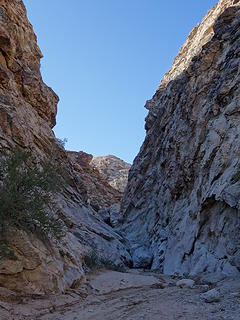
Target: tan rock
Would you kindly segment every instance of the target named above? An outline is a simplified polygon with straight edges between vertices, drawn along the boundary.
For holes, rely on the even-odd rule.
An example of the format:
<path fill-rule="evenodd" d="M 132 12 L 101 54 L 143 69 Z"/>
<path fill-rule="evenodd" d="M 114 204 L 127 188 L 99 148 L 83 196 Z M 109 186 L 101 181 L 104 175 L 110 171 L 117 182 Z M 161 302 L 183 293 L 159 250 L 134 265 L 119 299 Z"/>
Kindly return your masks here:
<path fill-rule="evenodd" d="M 16 145 L 32 152 L 40 162 L 44 159 L 48 159 L 54 154 L 56 159 L 66 170 L 68 183 L 62 193 L 56 196 L 56 201 L 61 211 L 61 217 L 66 225 L 67 231 L 66 236 L 60 241 L 38 239 L 35 235 L 27 235 L 21 232 L 7 236 L 16 259 L 10 260 L 1 260 L 0 265 L 0 286 L 23 293 L 41 294 L 45 292 L 62 292 L 68 288 L 84 282 L 84 257 L 92 249 L 99 251 L 101 255 L 116 265 L 123 265 L 130 257 L 123 244 L 121 236 L 117 234 L 107 225 L 96 217 L 96 213 L 92 206 L 102 207 L 116 202 L 118 198 L 117 191 L 110 187 L 103 189 L 101 183 L 95 189 L 96 175 L 88 164 L 84 167 L 83 162 L 88 162 L 88 157 L 81 156 L 83 161 L 75 168 L 71 160 L 53 133 L 52 129 L 56 122 L 58 96 L 43 82 L 40 71 L 40 61 L 42 54 L 38 46 L 32 26 L 28 20 L 23 2 L 19 0 L 0 0 L 0 150 L 9 149 Z M 93 195 L 88 189 L 88 180 L 94 191 Z"/>
<path fill-rule="evenodd" d="M 123 193 L 126 187 L 127 182 L 128 178 L 128 173 L 131 167 L 131 165 L 122 160 L 117 157 L 112 155 L 107 155 L 109 156 L 105 156 L 97 157 L 93 158 L 90 164 L 100 172 L 100 173 L 113 188 L 120 191 L 122 193 Z"/>
<path fill-rule="evenodd" d="M 121 192 L 111 186 L 108 182 L 103 175 L 101 175 L 97 168 L 92 166 L 91 164 L 93 156 L 82 151 L 78 152 L 68 151 L 67 154 L 73 165 L 74 170 L 78 179 L 78 184 L 86 190 L 85 201 L 93 207 L 97 211 L 107 208 L 116 203 L 120 203 L 122 196 Z"/>

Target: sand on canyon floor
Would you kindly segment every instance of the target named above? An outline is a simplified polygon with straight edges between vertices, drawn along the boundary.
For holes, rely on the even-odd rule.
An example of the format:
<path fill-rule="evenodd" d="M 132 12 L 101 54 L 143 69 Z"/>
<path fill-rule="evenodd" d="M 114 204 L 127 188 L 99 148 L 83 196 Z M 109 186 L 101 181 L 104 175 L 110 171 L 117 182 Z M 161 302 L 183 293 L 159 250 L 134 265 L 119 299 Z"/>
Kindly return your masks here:
<path fill-rule="evenodd" d="M 65 294 L 40 297 L 18 297 L 8 291 L 4 298 L 4 288 L 0 295 L 3 299 L 0 302 L 0 319 L 3 320 L 173 320 L 177 319 L 186 320 L 219 320 L 223 319 L 232 320 L 240 320 L 240 278 L 217 278 L 211 282 L 209 279 L 201 280 L 196 280 L 194 287 L 179 287 L 178 279 L 174 277 L 170 277 L 156 273 L 133 270 L 126 273 L 111 271 L 102 271 L 89 275 L 87 284 L 74 290 L 70 290 Z M 219 294 L 219 301 L 207 303 L 201 294 L 215 288 Z"/>

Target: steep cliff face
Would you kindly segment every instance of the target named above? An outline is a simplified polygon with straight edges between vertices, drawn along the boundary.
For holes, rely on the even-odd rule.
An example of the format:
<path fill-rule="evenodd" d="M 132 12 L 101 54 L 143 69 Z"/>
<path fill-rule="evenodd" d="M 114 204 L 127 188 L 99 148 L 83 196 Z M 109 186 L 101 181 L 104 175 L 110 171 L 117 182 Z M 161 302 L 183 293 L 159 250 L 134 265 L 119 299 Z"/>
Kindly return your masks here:
<path fill-rule="evenodd" d="M 120 191 L 122 193 L 123 193 L 126 187 L 127 182 L 128 178 L 128 173 L 131 167 L 131 165 L 129 164 L 117 157 L 112 155 L 107 155 L 109 156 L 101 156 L 93 158 L 90 163 L 93 167 L 97 169 L 100 173 L 113 188 Z"/>
<path fill-rule="evenodd" d="M 240 183 L 234 177 L 239 170 L 240 147 L 239 143 L 240 127 L 240 13 L 240 1 L 221 0 L 191 33 L 186 43 L 182 48 L 171 69 L 164 77 L 155 95 L 146 104 L 149 114 L 146 121 L 146 137 L 139 153 L 134 162 L 129 174 L 129 180 L 121 208 L 122 230 L 130 244 L 134 259 L 141 265 L 141 260 L 148 263 L 149 267 L 171 274 L 175 273 L 195 275 L 204 272 L 223 272 L 231 275 L 240 271 Z"/>
<path fill-rule="evenodd" d="M 74 168 L 66 153 L 55 137 L 52 129 L 55 124 L 55 119 L 57 108 L 58 97 L 52 90 L 43 83 L 40 71 L 40 60 L 42 56 L 41 52 L 37 45 L 36 38 L 32 27 L 27 18 L 24 3 L 20 0 L 0 0 L 0 150 L 9 149 L 16 145 L 32 152 L 39 160 L 48 158 L 54 149 L 56 158 L 65 168 L 68 175 L 68 184 L 62 193 L 55 198 L 61 211 L 61 216 L 68 231 L 65 237 L 58 244 L 53 241 L 44 242 L 33 235 L 27 235 L 22 232 L 16 232 L 9 234 L 9 242 L 18 260 L 0 259 L 0 286 L 20 291 L 24 293 L 37 293 L 62 291 L 83 281 L 84 275 L 84 256 L 90 252 L 93 248 L 103 256 L 116 264 L 120 264 L 129 259 L 129 255 L 122 244 L 122 238 L 98 218 L 95 211 L 88 203 L 86 186 L 81 182 L 84 178 L 85 171 L 77 172 Z"/>
<path fill-rule="evenodd" d="M 40 72 L 40 59 L 42 56 L 41 52 L 37 45 L 35 36 L 31 25 L 27 20 L 25 8 L 21 1 L 8 1 L 0 0 L 0 84 L 0 115 L 1 129 L 0 127 L 1 146 L 8 147 L 15 143 L 25 147 L 32 148 L 34 144 L 46 152 L 50 151 L 52 142 L 54 136 L 51 130 L 55 123 L 55 119 L 58 99 L 57 95 L 48 87 L 43 83 Z"/>

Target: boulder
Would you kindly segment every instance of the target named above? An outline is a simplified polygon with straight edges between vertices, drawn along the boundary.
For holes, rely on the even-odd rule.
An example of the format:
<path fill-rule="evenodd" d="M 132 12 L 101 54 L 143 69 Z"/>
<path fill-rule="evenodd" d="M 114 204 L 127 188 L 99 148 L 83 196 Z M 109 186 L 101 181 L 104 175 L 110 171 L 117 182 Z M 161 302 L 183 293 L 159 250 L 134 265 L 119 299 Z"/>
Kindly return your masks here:
<path fill-rule="evenodd" d="M 181 288 L 193 288 L 195 284 L 195 281 L 191 279 L 182 279 L 178 281 L 177 280 L 176 286 L 180 287 Z"/>
<path fill-rule="evenodd" d="M 207 303 L 219 302 L 221 297 L 220 293 L 217 289 L 213 288 L 215 289 L 212 289 L 200 295 L 201 298 Z"/>
<path fill-rule="evenodd" d="M 153 256 L 149 249 L 148 248 L 143 246 L 144 247 L 140 247 L 134 250 L 132 257 L 133 263 L 133 267 L 136 268 L 142 268 L 147 269 L 151 268 L 151 265 L 153 260 Z"/>

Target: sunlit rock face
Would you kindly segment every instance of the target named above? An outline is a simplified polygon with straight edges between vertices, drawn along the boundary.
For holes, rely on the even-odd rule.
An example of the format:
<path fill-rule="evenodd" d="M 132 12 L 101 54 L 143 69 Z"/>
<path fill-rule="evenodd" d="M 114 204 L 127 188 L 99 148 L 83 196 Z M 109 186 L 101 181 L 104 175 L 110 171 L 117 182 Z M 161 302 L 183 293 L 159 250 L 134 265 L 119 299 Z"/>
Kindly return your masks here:
<path fill-rule="evenodd" d="M 231 179 L 239 171 L 240 147 L 239 140 L 240 132 L 240 1 L 222 0 L 210 11 L 199 25 L 191 32 L 185 44 L 181 49 L 170 70 L 164 77 L 153 98 L 147 102 L 146 107 L 150 111 L 146 120 L 146 137 L 129 173 L 129 180 L 121 208 L 122 230 L 129 242 L 133 256 L 135 251 L 147 247 L 153 262 L 149 267 L 171 274 L 177 273 L 194 275 L 204 272 L 222 272 L 228 274 L 234 274 L 240 271 L 240 182 Z"/>
<path fill-rule="evenodd" d="M 131 165 L 129 164 L 117 157 L 112 155 L 107 155 L 109 156 L 101 156 L 93 158 L 90 164 L 100 172 L 100 173 L 113 188 L 123 193 L 126 187 L 128 178 L 128 173 L 131 167 Z"/>
<path fill-rule="evenodd" d="M 68 231 L 65 237 L 58 243 L 52 240 L 48 242 L 37 238 L 33 235 L 29 236 L 21 232 L 7 235 L 9 241 L 17 259 L 13 260 L 0 259 L 0 286 L 26 293 L 58 292 L 77 285 L 84 281 L 84 270 L 83 266 L 84 256 L 90 252 L 92 248 L 102 256 L 119 266 L 130 259 L 129 255 L 122 244 L 122 238 L 98 218 L 94 209 L 89 202 L 87 186 L 83 182 L 86 171 L 77 172 L 67 154 L 55 137 L 52 129 L 55 124 L 58 99 L 57 95 L 42 81 L 40 70 L 40 61 L 42 54 L 37 44 L 33 29 L 27 18 L 24 3 L 20 0 L 0 0 L 0 149 L 10 149 L 16 145 L 32 152 L 40 160 L 49 158 L 53 151 L 58 160 L 64 167 L 68 176 L 68 184 L 61 195 L 56 196 L 56 201 L 60 209 L 61 215 Z M 95 205 L 101 206 L 99 196 L 99 205 L 96 200 Z M 103 190 L 102 194 L 106 197 Z"/>
<path fill-rule="evenodd" d="M 56 94 L 48 87 L 43 83 L 40 72 L 40 61 L 42 54 L 36 42 L 36 38 L 31 25 L 27 20 L 25 8 L 22 1 L 16 1 L 12 0 L 8 1 L 0 0 L 0 17 L 0 117 L 1 127 L 0 129 L 1 145 L 8 147 L 14 143 L 30 148 L 36 146 L 45 152 L 50 151 L 52 140 L 55 140 L 51 129 L 55 124 L 55 120 L 58 98 Z"/>

